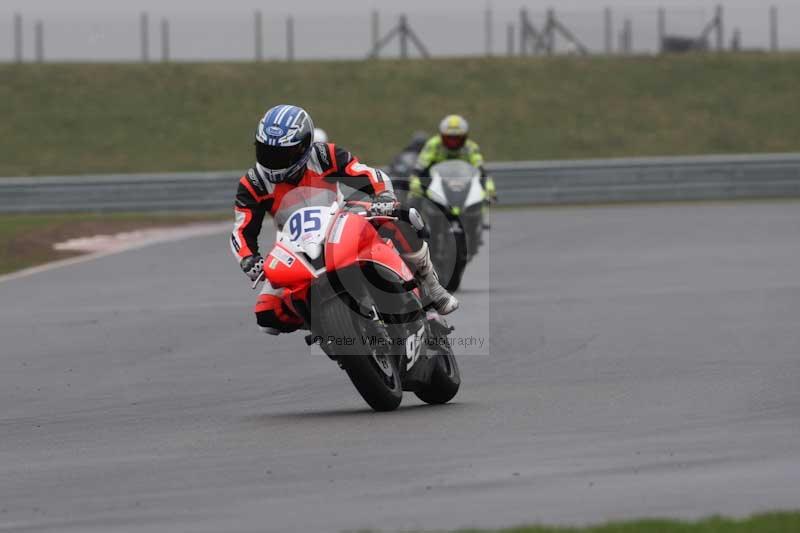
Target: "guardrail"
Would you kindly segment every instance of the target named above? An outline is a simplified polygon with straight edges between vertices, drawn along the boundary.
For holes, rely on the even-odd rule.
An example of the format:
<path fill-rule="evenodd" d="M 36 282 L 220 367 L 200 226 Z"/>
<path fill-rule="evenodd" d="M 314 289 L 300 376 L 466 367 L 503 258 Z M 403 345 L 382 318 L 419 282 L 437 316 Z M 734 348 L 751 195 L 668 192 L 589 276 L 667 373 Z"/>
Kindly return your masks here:
<path fill-rule="evenodd" d="M 511 204 L 540 204 L 725 199 L 747 198 L 800 197 L 800 154 L 770 154 L 762 155 L 706 156 L 533 162 L 497 164 L 491 169 L 499 177 L 498 192 L 500 202 Z"/>
<path fill-rule="evenodd" d="M 770 154 L 764 155 L 711 156 L 559 161 L 539 161 L 496 163 L 487 166 L 497 183 L 500 204 L 509 205 L 756 198 L 779 197 L 800 197 L 800 154 Z M 0 212 L 11 213 L 17 212 L 211 210 L 231 208 L 240 172 L 219 172 L 20 178 L 0 178 Z"/>

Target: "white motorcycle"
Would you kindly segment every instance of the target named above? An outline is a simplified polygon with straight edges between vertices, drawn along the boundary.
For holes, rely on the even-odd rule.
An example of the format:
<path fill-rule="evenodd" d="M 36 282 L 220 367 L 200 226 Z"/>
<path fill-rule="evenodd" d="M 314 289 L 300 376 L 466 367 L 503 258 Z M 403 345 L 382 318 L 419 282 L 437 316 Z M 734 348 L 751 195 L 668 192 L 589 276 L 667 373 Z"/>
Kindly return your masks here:
<path fill-rule="evenodd" d="M 429 225 L 431 234 L 430 240 L 431 256 L 443 285 L 451 292 L 458 289 L 466 266 L 477 253 L 482 243 L 482 234 L 484 227 L 484 209 L 486 198 L 479 169 L 462 160 L 448 160 L 430 167 L 431 182 L 427 190 L 428 201 L 422 201 L 421 211 Z"/>

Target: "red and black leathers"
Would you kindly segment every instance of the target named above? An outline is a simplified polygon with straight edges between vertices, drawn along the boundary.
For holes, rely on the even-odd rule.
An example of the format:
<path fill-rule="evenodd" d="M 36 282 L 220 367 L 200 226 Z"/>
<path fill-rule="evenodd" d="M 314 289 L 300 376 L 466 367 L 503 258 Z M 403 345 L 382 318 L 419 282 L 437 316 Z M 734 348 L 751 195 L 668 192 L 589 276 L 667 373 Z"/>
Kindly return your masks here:
<path fill-rule="evenodd" d="M 240 179 L 234 208 L 236 217 L 234 230 L 231 236 L 231 250 L 239 262 L 254 255 L 259 255 L 258 240 L 265 214 L 274 215 L 279 208 L 283 196 L 295 187 L 302 186 L 336 190 L 338 182 L 369 195 L 377 195 L 386 191 L 393 191 L 392 183 L 384 172 L 361 163 L 349 152 L 331 143 L 315 143 L 304 173 L 298 182 L 273 184 L 267 180 L 256 165 Z M 259 326 L 279 331 L 291 331 L 302 325 L 302 321 L 292 311 L 288 302 L 284 301 L 282 290 L 273 288 L 265 283 L 255 309 Z M 385 224 L 382 232 L 393 239 L 402 252 L 412 252 L 421 248 L 423 241 L 417 236 L 417 231 L 408 224 Z M 397 226 L 408 226 L 401 229 Z"/>
<path fill-rule="evenodd" d="M 341 183 L 368 194 L 378 194 L 384 191 L 393 189 L 390 179 L 381 171 L 360 163 L 351 153 L 331 143 L 315 143 L 304 174 L 298 182 L 273 184 L 262 175 L 257 166 L 252 168 L 240 179 L 235 203 L 236 223 L 231 239 L 232 251 L 239 261 L 250 256 L 259 253 L 257 240 L 260 232 L 264 216 L 268 213 L 273 216 L 278 209 L 284 195 L 295 187 L 304 186 L 336 190 L 336 184 Z"/>

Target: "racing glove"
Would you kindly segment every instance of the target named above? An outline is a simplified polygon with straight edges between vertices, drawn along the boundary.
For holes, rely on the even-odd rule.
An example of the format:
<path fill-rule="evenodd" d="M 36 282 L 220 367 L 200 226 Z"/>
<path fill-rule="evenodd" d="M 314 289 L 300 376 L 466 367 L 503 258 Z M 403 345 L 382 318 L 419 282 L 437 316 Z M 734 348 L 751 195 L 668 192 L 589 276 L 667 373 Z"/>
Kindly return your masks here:
<path fill-rule="evenodd" d="M 263 270 L 264 260 L 261 256 L 256 254 L 257 255 L 252 255 L 245 258 L 240 262 L 240 266 L 244 273 L 254 282 L 259 278 Z"/>
<path fill-rule="evenodd" d="M 424 193 L 421 180 L 417 175 L 412 175 L 409 182 L 409 195 L 412 197 L 423 197 Z"/>
<path fill-rule="evenodd" d="M 486 202 L 493 205 L 497 203 L 497 196 L 496 187 L 493 178 L 487 175 L 483 180 L 484 181 L 483 186 L 484 184 L 485 198 Z"/>
<path fill-rule="evenodd" d="M 396 210 L 399 206 L 399 203 L 393 191 L 383 191 L 374 197 L 372 204 L 369 210 L 369 214 L 372 216 L 393 216 Z"/>

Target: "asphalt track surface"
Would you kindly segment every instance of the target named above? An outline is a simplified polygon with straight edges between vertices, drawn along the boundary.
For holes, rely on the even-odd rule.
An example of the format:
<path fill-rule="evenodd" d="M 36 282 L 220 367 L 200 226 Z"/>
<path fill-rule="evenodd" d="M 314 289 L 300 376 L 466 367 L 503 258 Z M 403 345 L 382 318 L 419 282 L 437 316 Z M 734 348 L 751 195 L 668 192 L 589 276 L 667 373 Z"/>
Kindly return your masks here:
<path fill-rule="evenodd" d="M 386 415 L 369 412 L 337 365 L 305 347 L 299 334 L 266 339 L 253 326 L 249 308 L 254 297 L 227 251 L 226 235 L 195 238 L 115 255 L 0 284 L 0 531 L 116 532 L 329 531 L 367 527 L 388 529 L 511 525 L 524 522 L 582 523 L 641 516 L 697 517 L 714 513 L 739 514 L 800 505 L 800 203 L 744 203 L 552 209 L 496 212 L 490 245 L 466 273 L 461 311 L 452 319 L 459 332 L 491 331 L 490 354 L 462 356 L 463 388 L 453 405 L 429 408 L 408 394 L 400 410 Z"/>

